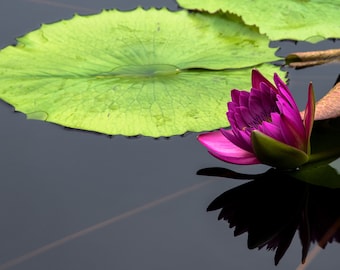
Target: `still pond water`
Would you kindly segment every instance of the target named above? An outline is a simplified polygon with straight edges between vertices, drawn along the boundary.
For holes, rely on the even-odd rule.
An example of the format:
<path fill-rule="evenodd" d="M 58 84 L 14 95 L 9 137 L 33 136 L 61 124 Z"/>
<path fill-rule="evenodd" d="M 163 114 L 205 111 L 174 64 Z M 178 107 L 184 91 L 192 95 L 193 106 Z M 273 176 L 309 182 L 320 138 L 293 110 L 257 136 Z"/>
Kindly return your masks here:
<path fill-rule="evenodd" d="M 288 250 L 278 265 L 274 266 L 274 251 L 247 249 L 247 232 L 236 237 L 225 221 L 217 221 L 218 211 L 206 212 L 207 207 L 218 195 L 248 181 L 197 175 L 198 170 L 210 167 L 223 167 L 247 174 L 261 173 L 269 169 L 264 166 L 237 167 L 225 164 L 211 157 L 196 140 L 197 133 L 165 139 L 113 137 L 67 129 L 50 123 L 26 120 L 24 115 L 14 112 L 12 107 L 0 102 L 1 177 L 0 188 L 0 270 L 9 269 L 17 270 L 92 269 L 196 269 L 297 269 L 301 260 L 302 247 L 298 235 L 295 236 Z M 166 6 L 173 10 L 177 8 L 175 1 L 121 0 L 6 0 L 0 2 L 0 48 L 15 43 L 15 38 L 35 29 L 43 22 L 47 23 L 70 17 L 76 12 L 82 14 L 97 13 L 104 8 L 132 9 L 138 6 Z M 289 219 L 289 215 L 280 212 L 279 202 L 287 198 L 291 204 L 294 197 L 289 190 L 285 194 L 276 186 L 266 192 L 260 187 L 250 186 L 250 191 L 236 193 L 235 209 L 246 219 L 248 215 L 259 219 L 259 231 L 268 231 L 274 218 Z M 299 70 L 289 69 L 289 85 L 300 107 L 304 106 L 308 82 L 312 80 L 315 86 L 317 99 L 323 96 L 332 86 L 340 72 L 340 65 L 333 64 Z M 339 269 L 340 245 L 336 241 L 317 254 L 306 269 Z M 278 43 L 282 48 L 278 53 L 281 57 L 290 52 L 340 47 L 340 42 L 327 41 L 314 45 L 303 43 L 284 42 Z M 262 201 L 258 206 L 253 201 Z M 315 251 L 313 244 L 309 250 Z M 250 196 L 252 200 L 245 201 Z"/>

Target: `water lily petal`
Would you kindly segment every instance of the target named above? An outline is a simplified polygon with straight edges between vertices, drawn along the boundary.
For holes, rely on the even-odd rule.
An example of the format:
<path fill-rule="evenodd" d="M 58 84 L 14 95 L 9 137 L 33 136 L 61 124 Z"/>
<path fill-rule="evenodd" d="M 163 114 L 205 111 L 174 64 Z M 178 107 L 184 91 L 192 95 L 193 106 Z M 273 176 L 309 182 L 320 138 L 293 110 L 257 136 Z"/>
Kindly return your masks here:
<path fill-rule="evenodd" d="M 279 92 L 279 95 L 285 98 L 288 103 L 290 104 L 293 109 L 299 111 L 299 110 L 295 101 L 290 91 L 287 86 L 277 74 L 275 72 L 274 77 L 274 81 L 276 85 Z"/>
<path fill-rule="evenodd" d="M 244 127 L 256 128 L 259 123 L 257 122 L 261 120 L 259 119 L 254 118 L 250 111 L 248 107 L 241 106 L 238 108 L 241 118 L 242 116 L 243 120 L 246 124 L 246 126 Z"/>
<path fill-rule="evenodd" d="M 281 128 L 281 119 L 279 114 L 277 113 L 272 113 L 272 117 L 273 121 L 271 122 L 263 122 L 258 128 L 259 131 L 279 141 L 283 141 L 284 139 L 282 135 Z"/>
<path fill-rule="evenodd" d="M 274 85 L 265 78 L 257 69 L 253 69 L 252 72 L 252 87 L 259 90 L 261 89 L 261 83 L 263 83 L 269 87 L 270 88 L 275 89 Z"/>
<path fill-rule="evenodd" d="M 260 91 L 256 89 L 251 89 L 251 93 L 249 97 L 248 107 L 251 108 L 252 112 L 253 113 L 257 113 L 264 110 L 262 103 L 262 95 L 261 91 Z"/>
<path fill-rule="evenodd" d="M 294 125 L 294 127 L 300 130 L 301 134 L 304 134 L 304 127 L 301 116 L 299 110 L 293 109 L 290 105 L 285 99 L 284 97 L 280 96 L 278 96 L 277 105 L 279 109 L 281 115 L 285 115 L 287 118 L 291 119 L 292 125 Z"/>
<path fill-rule="evenodd" d="M 245 121 L 242 115 L 242 113 L 239 107 L 238 107 L 233 110 L 229 110 L 226 114 L 229 121 L 230 125 L 232 129 L 238 129 L 242 130 L 249 125 L 245 122 Z"/>
<path fill-rule="evenodd" d="M 310 139 L 313 125 L 315 113 L 315 100 L 314 91 L 312 83 L 309 84 L 308 95 L 308 99 L 305 110 L 303 122 L 305 127 L 306 135 L 306 139 L 308 143 L 307 150 L 307 154 L 310 154 Z"/>
<path fill-rule="evenodd" d="M 205 146 L 212 155 L 221 160 L 226 162 L 243 165 L 258 164 L 260 163 L 253 153 L 246 151 L 241 148 L 237 147 L 234 143 L 230 142 L 222 133 L 220 130 L 212 132 L 201 134 L 198 137 L 199 142 Z"/>
<path fill-rule="evenodd" d="M 290 145 L 299 149 L 307 153 L 307 143 L 305 135 L 305 129 L 303 125 L 301 119 L 301 126 L 303 127 L 297 127 L 293 124 L 295 124 L 292 120 L 292 119 L 283 114 L 282 113 L 281 117 L 283 124 L 282 133 L 285 139 L 285 142 Z"/>
<path fill-rule="evenodd" d="M 250 134 L 251 134 L 249 130 L 229 129 L 228 130 L 224 129 L 220 129 L 221 132 L 230 142 L 234 144 L 238 147 L 244 149 L 244 150 L 249 152 L 253 152 L 251 142 Z"/>
<path fill-rule="evenodd" d="M 239 97 L 239 105 L 244 107 L 248 107 L 248 102 L 250 94 L 249 92 L 245 91 L 238 91 L 240 92 Z"/>
<path fill-rule="evenodd" d="M 304 128 L 302 124 L 302 120 L 300 118 L 300 122 L 301 127 L 297 128 L 292 124 L 291 119 L 284 114 L 280 113 L 272 113 L 271 115 L 272 123 L 264 122 L 261 128 L 257 129 L 267 135 L 281 142 L 297 148 L 303 151 L 306 151 L 306 146 L 304 134 Z M 297 131 L 300 130 L 300 133 Z"/>
<path fill-rule="evenodd" d="M 251 91 L 249 98 L 249 106 L 248 106 L 251 110 L 251 112 L 254 116 L 259 115 L 261 115 L 265 117 L 269 117 L 271 112 L 275 111 L 279 111 L 276 105 L 276 95 L 274 91 L 266 92 L 265 93 L 262 91 L 252 88 Z"/>
<path fill-rule="evenodd" d="M 282 132 L 285 138 L 286 138 L 286 142 L 292 146 L 297 147 L 306 152 L 306 136 L 305 127 L 301 118 L 299 110 L 293 108 L 286 102 L 284 98 L 278 96 L 278 105 L 281 113 L 282 127 Z"/>
<path fill-rule="evenodd" d="M 300 166 L 308 161 L 309 157 L 306 153 L 296 148 L 276 140 L 266 135 L 259 131 L 253 131 L 251 135 L 254 151 L 258 159 L 263 163 L 274 167 L 287 169 L 292 168 L 296 168 Z"/>
<path fill-rule="evenodd" d="M 241 93 L 242 92 L 236 89 L 232 89 L 234 90 L 231 90 L 231 101 L 232 99 L 231 103 L 236 103 L 234 104 L 239 105 L 240 102 L 239 101 L 240 98 L 239 97 Z"/>
<path fill-rule="evenodd" d="M 231 127 L 234 129 L 239 129 L 241 130 L 248 126 L 248 124 L 245 120 L 243 116 L 243 114 L 240 108 L 238 107 L 239 108 L 235 108 L 235 110 L 230 110 L 227 112 L 227 116 Z"/>

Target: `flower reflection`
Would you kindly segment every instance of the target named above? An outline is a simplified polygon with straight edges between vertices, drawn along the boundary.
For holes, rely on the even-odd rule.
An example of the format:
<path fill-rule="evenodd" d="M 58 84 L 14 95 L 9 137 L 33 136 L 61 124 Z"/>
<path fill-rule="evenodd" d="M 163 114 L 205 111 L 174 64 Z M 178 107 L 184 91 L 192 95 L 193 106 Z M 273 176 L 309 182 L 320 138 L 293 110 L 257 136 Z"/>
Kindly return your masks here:
<path fill-rule="evenodd" d="M 320 247 L 325 248 L 328 243 L 333 241 L 340 242 L 340 188 L 332 188 L 314 185 L 296 179 L 291 175 L 271 169 L 265 173 L 257 176 L 254 180 L 225 192 L 212 201 L 206 210 L 211 211 L 221 209 L 218 218 L 228 221 L 229 227 L 234 229 L 235 237 L 248 231 L 248 240 L 247 244 L 249 249 L 264 248 L 275 251 L 274 261 L 277 265 L 289 247 L 297 230 L 302 246 L 302 263 L 305 262 L 311 243 L 317 242 Z M 238 178 L 247 179 L 246 175 L 238 175 L 226 169 L 219 168 L 201 169 L 198 174 Z M 340 175 L 337 176 L 340 184 Z"/>

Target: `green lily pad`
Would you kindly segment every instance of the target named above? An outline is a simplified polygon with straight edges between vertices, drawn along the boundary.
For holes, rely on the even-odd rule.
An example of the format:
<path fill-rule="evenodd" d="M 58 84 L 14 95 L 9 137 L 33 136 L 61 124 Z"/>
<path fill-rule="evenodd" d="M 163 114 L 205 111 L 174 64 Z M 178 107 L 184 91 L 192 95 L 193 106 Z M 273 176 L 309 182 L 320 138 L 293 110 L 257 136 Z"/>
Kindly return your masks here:
<path fill-rule="evenodd" d="M 249 25 L 255 25 L 259 27 L 261 33 L 266 33 L 271 40 L 280 40 L 284 39 L 301 40 L 316 42 L 328 38 L 340 38 L 339 10 L 340 0 L 327 1 L 321 0 L 276 0 L 274 1 L 262 0 L 255 1 L 249 0 L 229 1 L 223 0 L 199 1 L 195 0 L 178 0 L 179 5 L 188 9 L 194 9 L 207 11 L 212 13 L 220 10 L 224 12 L 227 11 L 241 16 L 245 23 Z"/>
<path fill-rule="evenodd" d="M 8 87 L 3 93 L 8 101 L 20 111 L 26 112 L 28 118 L 42 120 L 60 124 L 69 127 L 99 132 L 107 134 L 120 134 L 131 136 L 141 134 L 155 137 L 182 134 L 188 131 L 194 131 L 211 130 L 227 126 L 226 111 L 226 104 L 230 99 L 230 90 L 236 85 L 243 89 L 250 89 L 250 78 L 251 69 L 244 69 L 225 71 L 184 71 L 172 76 L 146 77 L 137 79 L 129 77 L 125 78 L 112 76 L 54 79 L 40 77 L 36 78 L 24 78 L 15 82 L 8 80 Z M 258 68 L 265 74 L 272 74 L 276 71 L 274 66 L 265 65 Z M 7 80 L 1 80 L 5 85 Z M 23 86 L 26 91 L 21 91 Z"/>
<path fill-rule="evenodd" d="M 154 9 L 146 10 L 140 8 L 130 12 L 121 12 L 116 10 L 104 11 L 98 15 L 84 16 L 76 15 L 73 19 L 43 26 L 19 39 L 17 46 L 10 46 L 0 51 L 0 98 L 13 105 L 15 109 L 26 114 L 28 118 L 44 120 L 73 128 L 88 130 L 109 134 L 121 134 L 131 136 L 140 134 L 154 137 L 175 135 L 191 131 L 211 130 L 228 125 L 225 118 L 226 102 L 230 100 L 230 88 L 250 88 L 250 69 L 230 70 L 224 69 L 249 67 L 277 59 L 274 48 L 268 48 L 268 39 L 254 28 L 246 26 L 236 19 L 223 15 L 191 14 L 186 11 L 172 12 L 165 9 L 159 10 Z M 279 73 L 279 68 L 271 65 L 264 65 L 258 68 L 271 78 L 274 71 Z"/>

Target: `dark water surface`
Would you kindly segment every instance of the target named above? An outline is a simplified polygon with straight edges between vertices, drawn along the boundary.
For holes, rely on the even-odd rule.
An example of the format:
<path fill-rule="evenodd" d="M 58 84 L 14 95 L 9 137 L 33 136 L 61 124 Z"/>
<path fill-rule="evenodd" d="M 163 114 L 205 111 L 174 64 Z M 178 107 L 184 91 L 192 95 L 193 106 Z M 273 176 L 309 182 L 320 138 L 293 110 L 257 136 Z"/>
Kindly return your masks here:
<path fill-rule="evenodd" d="M 225 191 L 246 181 L 195 175 L 202 168 L 219 166 L 247 173 L 258 173 L 267 170 L 265 166 L 238 167 L 225 164 L 211 157 L 196 140 L 197 133 L 165 139 L 112 137 L 68 129 L 49 123 L 27 120 L 23 114 L 15 112 L 11 106 L 0 102 L 1 177 L 0 189 L 0 270 L 9 269 L 17 270 L 134 269 L 297 269 L 301 259 L 301 245 L 297 235 L 278 266 L 274 266 L 274 252 L 263 249 L 259 251 L 247 249 L 247 234 L 235 237 L 225 221 L 217 221 L 218 212 L 206 212 L 206 208 L 213 199 Z M 39 27 L 41 23 L 47 23 L 71 17 L 76 12 L 82 14 L 97 13 L 104 8 L 132 9 L 140 5 L 146 7 L 154 6 L 158 7 L 167 6 L 174 11 L 177 7 L 176 1 L 108 0 L 1 0 L 0 5 L 0 48 L 15 43 L 15 38 Z M 339 65 L 332 64 L 300 70 L 289 70 L 289 85 L 302 109 L 306 99 L 307 85 L 311 79 L 314 84 L 317 98 L 322 97 L 332 86 L 340 72 Z M 340 245 L 332 242 L 325 250 L 318 253 L 307 269 L 339 269 Z M 340 42 L 327 41 L 314 45 L 304 43 L 280 42 L 280 55 L 302 50 L 333 48 L 340 47 Z M 268 200 L 268 205 L 273 205 L 272 201 Z"/>

